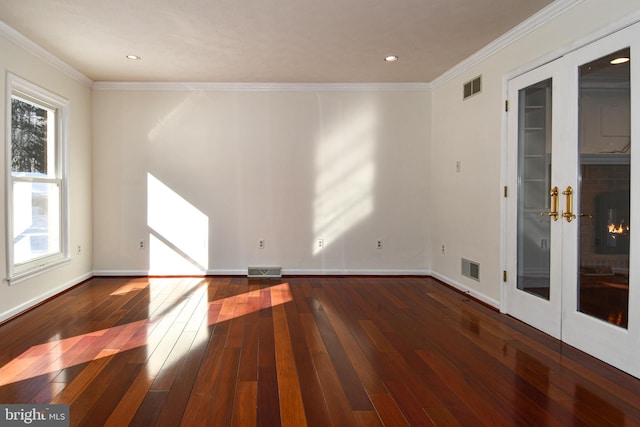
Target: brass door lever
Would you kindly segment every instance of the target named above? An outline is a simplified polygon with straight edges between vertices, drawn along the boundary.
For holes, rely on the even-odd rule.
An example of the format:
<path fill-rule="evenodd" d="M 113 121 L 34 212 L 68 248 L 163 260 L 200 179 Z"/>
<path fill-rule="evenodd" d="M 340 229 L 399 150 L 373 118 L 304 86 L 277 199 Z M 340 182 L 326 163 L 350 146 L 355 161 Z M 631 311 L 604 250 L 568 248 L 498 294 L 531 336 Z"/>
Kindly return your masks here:
<path fill-rule="evenodd" d="M 551 217 L 555 221 L 557 221 L 559 216 L 558 209 L 558 197 L 559 191 L 557 186 L 555 186 L 549 192 L 551 200 L 551 212 L 541 212 L 540 215 L 545 217 L 545 215 Z"/>
<path fill-rule="evenodd" d="M 565 191 L 561 193 L 566 196 L 566 210 L 562 214 L 563 218 L 570 222 L 577 217 L 573 212 L 573 190 L 571 186 L 568 186 Z"/>

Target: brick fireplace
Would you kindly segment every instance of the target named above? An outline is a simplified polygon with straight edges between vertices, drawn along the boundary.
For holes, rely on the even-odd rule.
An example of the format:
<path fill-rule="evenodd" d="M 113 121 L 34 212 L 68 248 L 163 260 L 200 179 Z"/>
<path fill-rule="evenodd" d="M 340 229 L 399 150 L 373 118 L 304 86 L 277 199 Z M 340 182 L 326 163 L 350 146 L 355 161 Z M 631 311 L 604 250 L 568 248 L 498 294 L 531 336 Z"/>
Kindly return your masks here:
<path fill-rule="evenodd" d="M 586 271 L 606 273 L 628 274 L 629 264 L 629 200 L 630 166 L 617 164 L 583 164 L 582 169 L 582 176 L 581 211 L 584 215 L 580 221 L 580 237 L 581 241 L 580 266 L 582 272 Z M 609 231 L 612 224 L 615 229 L 611 232 Z"/>

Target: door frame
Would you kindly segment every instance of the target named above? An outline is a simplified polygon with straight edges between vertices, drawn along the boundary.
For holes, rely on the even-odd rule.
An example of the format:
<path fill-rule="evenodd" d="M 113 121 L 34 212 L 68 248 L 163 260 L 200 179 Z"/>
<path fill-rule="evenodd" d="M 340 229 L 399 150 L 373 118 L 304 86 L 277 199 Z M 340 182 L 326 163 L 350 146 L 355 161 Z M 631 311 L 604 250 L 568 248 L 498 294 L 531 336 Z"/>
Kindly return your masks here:
<path fill-rule="evenodd" d="M 565 268 L 562 276 L 561 327 L 559 335 L 545 331 L 553 336 L 635 376 L 640 378 L 640 322 L 640 285 L 630 284 L 628 329 L 623 329 L 591 317 L 576 310 L 577 290 L 577 274 L 570 268 Z M 568 92 L 561 95 L 557 91 L 560 87 L 554 86 L 553 99 L 561 96 L 567 101 L 574 98 L 577 102 L 577 64 L 582 56 L 597 59 L 592 52 L 620 37 L 628 37 L 632 52 L 631 79 L 631 94 L 632 110 L 631 124 L 632 146 L 635 139 L 637 147 L 631 150 L 637 154 L 631 157 L 632 181 L 631 206 L 632 212 L 640 212 L 640 179 L 634 177 L 634 171 L 640 171 L 640 124 L 640 84 L 632 84 L 640 81 L 640 43 L 634 43 L 631 34 L 639 38 L 640 24 L 637 15 L 633 21 L 618 25 L 569 47 L 562 53 L 557 52 L 506 75 L 503 80 L 503 99 L 510 99 L 509 84 L 516 79 L 557 60 L 568 71 L 576 74 L 567 80 Z M 514 267 L 513 255 L 509 250 L 514 244 L 508 241 L 514 237 L 509 234 L 510 220 L 515 202 L 509 197 L 516 197 L 517 187 L 513 186 L 516 172 L 513 159 L 512 132 L 509 127 L 509 111 L 503 114 L 502 165 L 503 186 L 510 192 L 503 200 L 501 229 L 502 235 L 501 248 L 504 272 L 512 277 L 504 281 L 501 291 L 500 311 L 507 314 L 511 312 L 513 302 L 510 298 L 510 286 L 515 286 L 517 271 Z M 578 112 L 577 108 L 570 108 L 570 114 L 565 118 L 568 124 L 562 129 L 569 130 L 568 134 L 561 137 L 577 143 Z M 630 278 L 640 277 L 640 266 L 633 266 L 640 248 L 638 237 L 630 255 Z M 562 256 L 577 269 L 577 253 L 567 256 L 564 248 Z M 631 229 L 640 229 L 640 217 L 637 213 L 631 220 Z M 623 344 L 614 351 L 602 349 L 617 341 Z M 578 161 L 576 156 L 576 163 L 566 166 L 578 176 Z M 573 239 L 578 231 L 569 232 L 568 237 L 563 229 L 564 238 Z M 593 339 L 592 328 L 598 329 L 599 339 Z M 553 184 L 560 186 L 572 185 L 577 189 L 578 185 L 566 184 L 563 177 L 563 183 Z M 517 104 L 508 108 L 518 109 Z M 635 306 L 630 305 L 636 300 Z"/>

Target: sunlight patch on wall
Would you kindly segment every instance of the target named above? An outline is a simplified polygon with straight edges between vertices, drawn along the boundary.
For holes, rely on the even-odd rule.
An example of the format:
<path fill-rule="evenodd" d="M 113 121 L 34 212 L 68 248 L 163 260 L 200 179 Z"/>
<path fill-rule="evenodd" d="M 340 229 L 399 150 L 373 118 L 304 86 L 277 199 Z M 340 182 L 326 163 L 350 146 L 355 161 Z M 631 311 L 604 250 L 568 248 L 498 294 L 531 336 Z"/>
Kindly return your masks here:
<path fill-rule="evenodd" d="M 151 231 L 149 238 L 149 274 L 201 274 L 206 273 L 208 266 L 208 252 L 209 220 L 207 216 L 154 176 L 148 172 L 147 177 L 147 224 Z"/>
<path fill-rule="evenodd" d="M 326 135 L 321 135 L 316 154 L 316 166 L 317 174 L 315 188 L 314 213 L 314 236 L 313 255 L 319 253 L 323 249 L 314 243 L 321 238 L 325 247 L 331 244 L 347 231 L 372 213 L 374 205 L 372 194 L 375 176 L 375 167 L 374 158 L 376 117 L 372 109 L 364 109 L 354 116 L 340 121 L 334 130 Z"/>

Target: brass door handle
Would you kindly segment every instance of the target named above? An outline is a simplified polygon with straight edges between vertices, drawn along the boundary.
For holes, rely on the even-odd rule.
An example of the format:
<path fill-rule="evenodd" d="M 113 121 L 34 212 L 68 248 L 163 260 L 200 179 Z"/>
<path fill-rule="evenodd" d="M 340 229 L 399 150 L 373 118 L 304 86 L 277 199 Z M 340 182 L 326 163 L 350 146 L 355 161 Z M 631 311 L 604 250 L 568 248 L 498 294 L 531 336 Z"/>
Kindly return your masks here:
<path fill-rule="evenodd" d="M 577 217 L 573 212 L 573 190 L 571 186 L 568 186 L 565 191 L 561 193 L 566 196 L 566 207 L 565 212 L 562 213 L 563 218 L 570 222 Z"/>
<path fill-rule="evenodd" d="M 549 192 L 551 200 L 551 212 L 541 212 L 540 215 L 543 216 L 547 216 L 551 217 L 555 221 L 557 221 L 559 216 L 558 209 L 558 197 L 559 191 L 557 186 L 555 186 Z"/>

